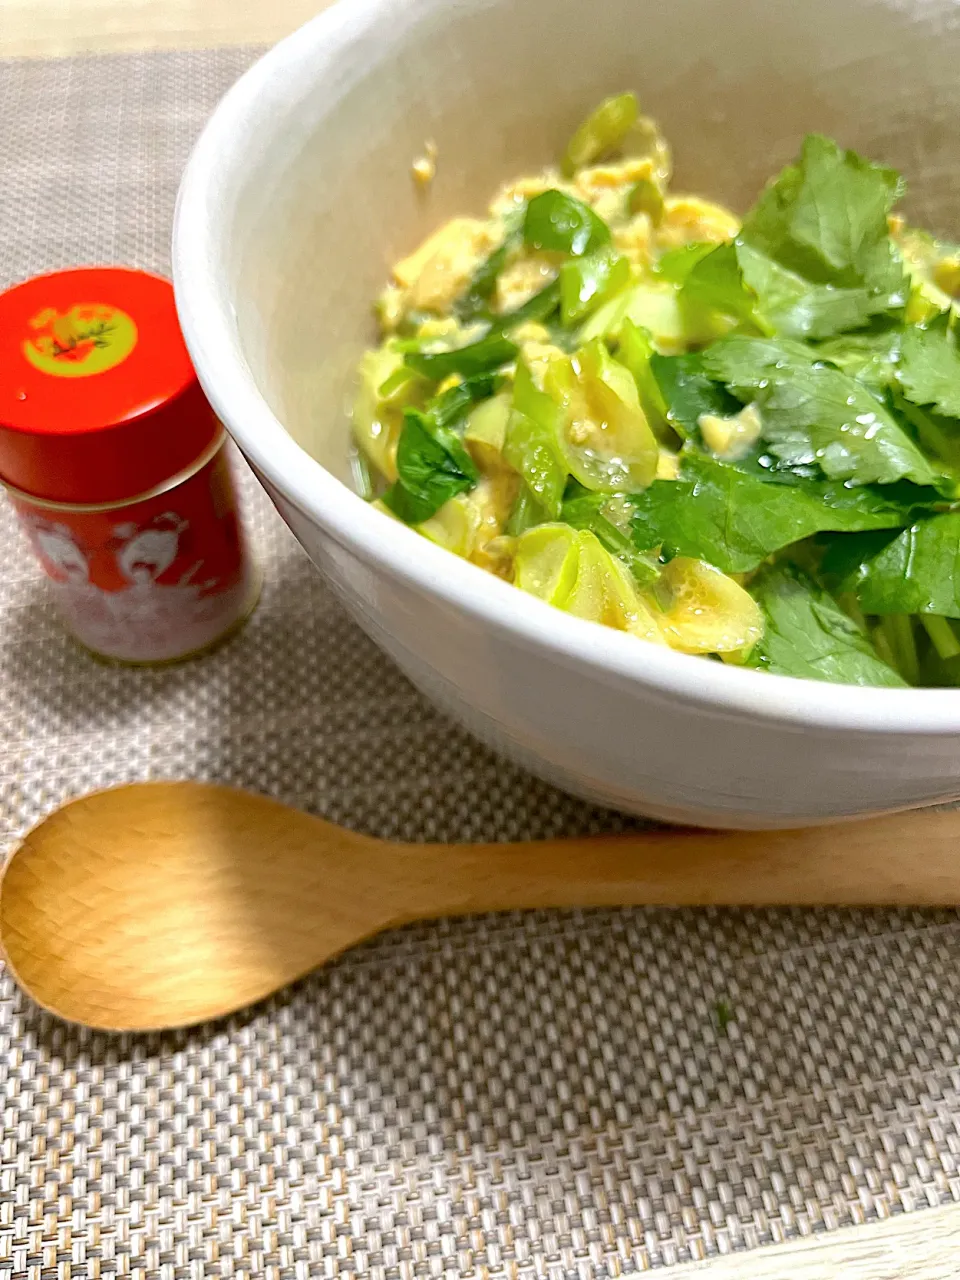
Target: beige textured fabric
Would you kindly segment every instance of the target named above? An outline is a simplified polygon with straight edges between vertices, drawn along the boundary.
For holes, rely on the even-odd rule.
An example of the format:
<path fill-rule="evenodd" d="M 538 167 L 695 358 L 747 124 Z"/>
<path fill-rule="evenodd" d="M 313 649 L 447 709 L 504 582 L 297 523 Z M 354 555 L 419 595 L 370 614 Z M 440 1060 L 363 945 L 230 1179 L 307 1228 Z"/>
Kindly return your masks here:
<path fill-rule="evenodd" d="M 507 916 L 404 930 L 368 944 L 253 1013 L 186 1034 L 137 1039 L 85 1033 L 38 1014 L 5 979 L 0 992 L 0 1277 L 284 1277 L 592 1277 L 628 1273 L 960 1199 L 960 929 L 951 912 L 669 912 L 656 910 Z M 6 844 L 68 796 L 130 778 L 197 776 L 256 788 L 373 832 L 414 839 L 535 836 L 618 824 L 496 760 L 432 712 L 343 614 L 253 486 L 246 486 L 250 518 L 268 578 L 262 605 L 244 634 L 208 660 L 162 671 L 112 670 L 83 657 L 61 633 L 4 508 L 0 508 L 0 839 Z M 124 260 L 163 271 L 176 181 L 191 141 L 216 99 L 253 54 L 235 51 L 0 64 L 0 282 L 77 261 Z M 718 1028 L 720 1001 L 734 1020 Z"/>

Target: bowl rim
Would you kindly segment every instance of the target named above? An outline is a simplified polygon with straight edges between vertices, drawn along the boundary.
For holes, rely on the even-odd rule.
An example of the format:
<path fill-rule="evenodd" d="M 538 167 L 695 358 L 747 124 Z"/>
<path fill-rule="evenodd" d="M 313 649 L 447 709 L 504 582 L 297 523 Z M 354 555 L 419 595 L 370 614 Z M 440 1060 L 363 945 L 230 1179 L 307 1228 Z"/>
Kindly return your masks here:
<path fill-rule="evenodd" d="M 417 23 L 446 0 L 353 0 L 333 5 L 270 49 L 234 84 L 215 109 L 195 145 L 184 172 L 176 203 L 172 254 L 176 301 L 187 346 L 211 403 L 255 470 L 306 518 L 371 565 L 529 647 L 547 651 L 566 666 L 588 665 L 594 678 L 633 680 L 669 699 L 679 699 L 711 709 L 794 726 L 862 733 L 943 735 L 960 732 L 960 689 L 888 689 L 834 684 L 749 670 L 676 652 L 562 612 L 443 549 L 368 504 L 289 436 L 257 387 L 243 353 L 221 266 L 225 219 L 217 195 L 230 185 L 223 178 L 234 169 L 249 169 L 249 137 L 257 132 L 268 133 L 270 96 L 289 97 L 291 87 L 316 76 L 319 66 L 336 63 L 358 40 L 367 48 L 397 41 L 398 28 Z"/>

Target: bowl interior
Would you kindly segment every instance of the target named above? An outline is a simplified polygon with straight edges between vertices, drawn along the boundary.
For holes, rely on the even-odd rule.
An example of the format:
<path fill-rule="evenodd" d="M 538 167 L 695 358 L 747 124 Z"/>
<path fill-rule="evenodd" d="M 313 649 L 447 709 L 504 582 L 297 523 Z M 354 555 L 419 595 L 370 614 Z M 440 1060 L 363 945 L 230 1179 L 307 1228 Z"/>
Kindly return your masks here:
<path fill-rule="evenodd" d="M 601 0 L 589 5 L 573 0 L 346 0 L 282 44 L 254 71 L 258 87 L 243 114 L 218 199 L 224 260 L 219 266 L 252 375 L 279 420 L 306 450 L 342 479 L 345 474 L 348 405 L 355 359 L 375 333 L 370 307 L 393 261 L 454 213 L 482 212 L 499 183 L 552 160 L 584 112 L 605 94 L 634 87 L 672 142 L 677 168 L 674 187 L 712 195 L 741 210 L 751 203 L 765 179 L 795 154 L 804 133 L 816 129 L 901 170 L 909 182 L 908 215 L 933 231 L 955 236 L 960 163 L 960 6 L 949 0 L 809 0 L 804 6 L 759 0 Z M 428 138 L 440 148 L 437 178 L 425 194 L 412 182 L 410 166 Z"/>

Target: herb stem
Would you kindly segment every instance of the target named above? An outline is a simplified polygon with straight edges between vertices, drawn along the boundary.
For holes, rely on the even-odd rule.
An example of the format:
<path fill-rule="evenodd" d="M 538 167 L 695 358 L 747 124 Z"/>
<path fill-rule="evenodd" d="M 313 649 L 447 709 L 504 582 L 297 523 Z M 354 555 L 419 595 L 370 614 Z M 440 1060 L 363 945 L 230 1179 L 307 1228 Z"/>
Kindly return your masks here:
<path fill-rule="evenodd" d="M 919 663 L 911 616 L 897 614 L 886 616 L 881 623 L 881 627 L 890 647 L 896 668 L 909 684 L 916 685 L 919 679 Z"/>
<path fill-rule="evenodd" d="M 938 655 L 943 661 L 960 655 L 960 643 L 950 622 L 947 618 L 937 615 L 921 615 L 920 619 Z"/>
<path fill-rule="evenodd" d="M 837 602 L 848 615 L 855 622 L 864 630 L 868 630 L 867 623 L 856 596 L 852 591 L 836 595 Z"/>
<path fill-rule="evenodd" d="M 875 649 L 883 661 L 896 670 L 898 666 L 896 656 L 886 632 L 881 624 L 874 629 L 871 638 Z"/>

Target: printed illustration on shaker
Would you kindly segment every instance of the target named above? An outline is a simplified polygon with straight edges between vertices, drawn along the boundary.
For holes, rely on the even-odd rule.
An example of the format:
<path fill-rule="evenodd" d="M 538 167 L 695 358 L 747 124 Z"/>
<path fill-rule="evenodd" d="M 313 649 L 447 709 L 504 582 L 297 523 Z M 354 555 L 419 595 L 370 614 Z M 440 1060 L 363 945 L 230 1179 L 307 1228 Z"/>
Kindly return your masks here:
<path fill-rule="evenodd" d="M 115 554 L 118 567 L 124 578 L 131 583 L 155 583 L 177 560 L 180 544 L 180 536 L 189 528 L 189 522 L 172 512 L 166 512 L 155 519 L 150 527 L 138 529 L 134 524 L 119 525 L 114 528 L 114 535 L 123 540 Z M 180 578 L 181 582 L 188 581 L 199 565 L 195 566 Z"/>
<path fill-rule="evenodd" d="M 30 334 L 22 346 L 24 354 L 33 366 L 42 372 L 56 376 L 83 377 L 102 373 L 122 363 L 136 347 L 138 335 L 136 324 L 127 313 L 118 308 L 103 303 L 82 303 L 61 312 L 53 307 L 47 307 L 29 320 Z"/>
<path fill-rule="evenodd" d="M 55 580 L 83 583 L 89 582 L 90 568 L 87 556 L 74 539 L 70 528 L 63 524 L 51 524 L 35 521 L 32 528 L 36 547 L 40 556 L 48 565 L 48 571 Z"/>
<path fill-rule="evenodd" d="M 93 532 L 88 546 L 81 531 L 22 510 L 22 517 L 77 636 L 93 650 L 115 648 L 122 634 L 125 656 L 132 661 L 149 660 L 174 642 L 200 649 L 224 626 L 224 619 L 238 615 L 251 590 L 247 574 L 237 572 L 236 556 L 230 555 L 220 563 L 195 556 L 194 540 L 187 537 L 192 523 L 174 511 L 162 511 L 144 524 L 132 521 L 110 526 L 101 542 Z"/>

